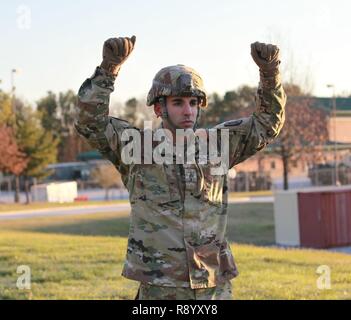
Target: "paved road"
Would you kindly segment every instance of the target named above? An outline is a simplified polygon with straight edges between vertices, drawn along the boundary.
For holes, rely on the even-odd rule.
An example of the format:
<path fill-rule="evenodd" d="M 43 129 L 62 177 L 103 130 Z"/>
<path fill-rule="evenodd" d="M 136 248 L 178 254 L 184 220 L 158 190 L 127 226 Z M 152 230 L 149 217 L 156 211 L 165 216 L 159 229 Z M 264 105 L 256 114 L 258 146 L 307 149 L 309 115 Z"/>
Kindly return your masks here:
<path fill-rule="evenodd" d="M 349 247 L 340 247 L 330 248 L 327 250 L 335 252 L 344 253 L 351 254 L 351 246 L 347 246 Z"/>
<path fill-rule="evenodd" d="M 4 213 L 0 213 L 0 220 L 8 220 L 28 218 L 38 217 L 53 216 L 76 215 L 93 213 L 110 212 L 115 212 L 130 211 L 130 204 L 114 204 L 112 205 L 90 205 L 75 207 L 66 207 L 54 208 L 31 210 L 25 210 L 8 212 Z"/>
<path fill-rule="evenodd" d="M 273 203 L 274 201 L 274 197 L 272 196 L 256 196 L 254 197 L 247 197 L 233 198 L 229 200 L 229 203 Z"/>
<path fill-rule="evenodd" d="M 86 205 L 70 207 L 46 208 L 45 209 L 27 210 L 15 211 L 0 213 L 0 220 L 7 220 L 29 218 L 36 217 L 55 216 L 74 215 L 94 213 L 107 212 L 115 212 L 130 211 L 130 206 L 127 202 L 122 204 L 100 205 Z M 250 198 L 249 197 L 245 198 L 232 199 L 228 203 L 262 203 L 273 202 L 273 197 L 254 197 Z"/>

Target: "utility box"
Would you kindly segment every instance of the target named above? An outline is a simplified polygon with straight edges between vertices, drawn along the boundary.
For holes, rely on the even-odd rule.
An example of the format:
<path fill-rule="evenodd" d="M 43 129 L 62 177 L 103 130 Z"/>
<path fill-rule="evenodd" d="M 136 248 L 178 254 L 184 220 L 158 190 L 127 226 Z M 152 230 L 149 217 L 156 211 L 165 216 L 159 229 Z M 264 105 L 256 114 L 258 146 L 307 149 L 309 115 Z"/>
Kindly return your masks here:
<path fill-rule="evenodd" d="M 274 197 L 275 238 L 278 245 L 316 248 L 326 248 L 351 245 L 351 185 L 339 187 L 325 187 L 296 190 L 280 191 L 275 192 Z"/>
<path fill-rule="evenodd" d="M 31 191 L 32 201 L 37 202 L 57 202 L 61 203 L 70 202 L 74 202 L 74 199 L 78 196 L 77 181 L 70 181 L 68 182 L 62 182 L 43 184 L 32 186 Z"/>

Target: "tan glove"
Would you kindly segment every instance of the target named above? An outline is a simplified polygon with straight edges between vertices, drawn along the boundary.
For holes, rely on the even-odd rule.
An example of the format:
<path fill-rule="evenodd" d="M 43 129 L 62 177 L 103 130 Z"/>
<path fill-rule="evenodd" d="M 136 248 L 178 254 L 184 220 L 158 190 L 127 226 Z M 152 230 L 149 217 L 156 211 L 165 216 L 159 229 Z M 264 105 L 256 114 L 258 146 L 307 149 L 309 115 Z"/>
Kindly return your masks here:
<path fill-rule="evenodd" d="M 101 67 L 115 76 L 117 76 L 121 66 L 126 60 L 134 48 L 136 37 L 132 35 L 131 39 L 127 37 L 111 38 L 105 41 L 103 47 L 103 60 L 100 66 Z"/>
<path fill-rule="evenodd" d="M 258 66 L 260 71 L 261 81 L 262 84 L 272 86 L 276 85 L 280 80 L 279 73 L 280 57 L 279 52 L 279 48 L 275 45 L 256 42 L 251 44 L 251 55 L 253 59 Z"/>
<path fill-rule="evenodd" d="M 276 74 L 278 70 L 280 62 L 279 52 L 279 48 L 275 45 L 256 42 L 251 44 L 251 54 L 252 58 L 256 63 L 260 69 L 261 72 L 268 76 Z"/>

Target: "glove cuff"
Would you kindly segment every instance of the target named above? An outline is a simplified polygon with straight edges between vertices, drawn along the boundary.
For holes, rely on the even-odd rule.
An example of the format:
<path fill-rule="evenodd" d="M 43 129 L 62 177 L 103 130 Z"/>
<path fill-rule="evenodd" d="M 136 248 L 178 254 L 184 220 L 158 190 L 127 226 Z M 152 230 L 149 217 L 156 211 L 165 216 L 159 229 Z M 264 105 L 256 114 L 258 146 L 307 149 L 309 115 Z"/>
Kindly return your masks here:
<path fill-rule="evenodd" d="M 121 67 L 121 64 L 117 64 L 107 60 L 103 59 L 103 60 L 100 66 L 103 69 L 112 76 L 114 77 L 118 77 L 117 76 Z"/>
<path fill-rule="evenodd" d="M 260 69 L 260 84 L 262 88 L 273 89 L 274 89 L 281 83 L 281 79 L 279 69 L 273 69 L 268 71 L 264 71 Z"/>

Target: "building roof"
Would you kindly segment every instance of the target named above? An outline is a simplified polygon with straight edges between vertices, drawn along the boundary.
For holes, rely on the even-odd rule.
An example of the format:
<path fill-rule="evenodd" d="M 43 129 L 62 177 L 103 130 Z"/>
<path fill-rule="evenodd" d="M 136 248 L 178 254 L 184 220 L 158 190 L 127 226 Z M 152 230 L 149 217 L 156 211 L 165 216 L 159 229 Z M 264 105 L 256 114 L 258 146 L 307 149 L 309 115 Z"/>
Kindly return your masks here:
<path fill-rule="evenodd" d="M 313 106 L 324 109 L 325 110 L 329 112 L 332 110 L 333 106 L 333 98 L 327 97 L 314 97 L 313 100 Z M 336 97 L 335 99 L 336 103 L 336 110 L 339 111 L 347 111 L 351 112 L 351 97 L 347 98 Z"/>
<path fill-rule="evenodd" d="M 90 150 L 92 151 L 82 152 L 77 155 L 77 160 L 80 161 L 96 160 L 103 159 L 101 153 L 96 150 Z"/>
<path fill-rule="evenodd" d="M 329 114 L 332 114 L 333 108 L 333 98 L 331 97 L 323 97 L 303 96 L 288 96 L 288 100 L 295 100 L 295 101 L 308 99 L 311 100 L 311 106 L 315 108 L 318 108 L 323 110 Z M 335 98 L 336 106 L 336 113 L 337 117 L 351 117 L 351 97 L 345 98 L 347 97 L 337 97 Z"/>

